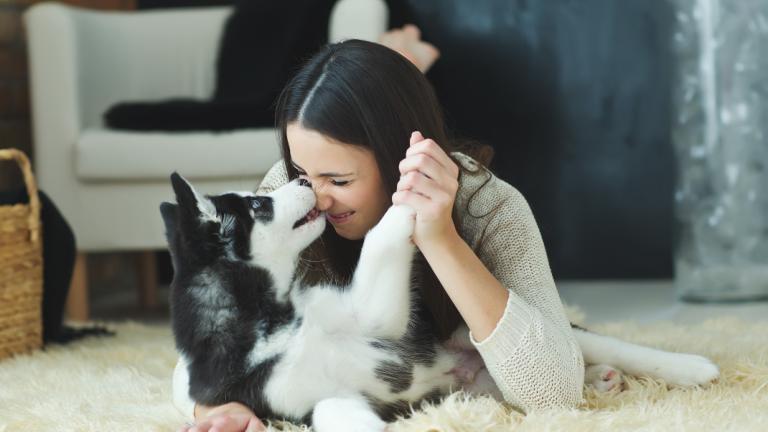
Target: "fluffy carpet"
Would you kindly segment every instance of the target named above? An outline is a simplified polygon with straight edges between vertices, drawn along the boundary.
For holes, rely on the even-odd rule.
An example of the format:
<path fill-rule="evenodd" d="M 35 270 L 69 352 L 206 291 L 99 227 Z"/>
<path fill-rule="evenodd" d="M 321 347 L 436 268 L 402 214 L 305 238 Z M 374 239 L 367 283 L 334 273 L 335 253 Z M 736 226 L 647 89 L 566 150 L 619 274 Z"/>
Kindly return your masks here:
<path fill-rule="evenodd" d="M 722 378 L 708 388 L 668 389 L 663 383 L 644 379 L 629 379 L 627 391 L 598 394 L 585 390 L 586 403 L 578 409 L 546 411 L 524 416 L 488 398 L 469 398 L 459 393 L 449 396 L 440 405 L 420 407 L 411 418 L 400 420 L 392 427 L 393 431 L 690 431 L 768 431 L 768 322 L 752 323 L 733 318 L 718 318 L 692 327 L 666 323 L 644 325 L 617 323 L 593 326 L 593 330 L 663 349 L 701 354 L 710 357 L 721 367 Z M 170 329 L 132 323 L 106 324 L 118 334 L 111 338 L 94 338 L 65 346 L 54 346 L 27 356 L 22 356 L 0 362 L 0 431 L 173 431 L 186 420 L 171 405 L 171 376 L 176 360 Z M 278 425 L 281 430 L 297 431 L 305 429 L 289 425 Z"/>

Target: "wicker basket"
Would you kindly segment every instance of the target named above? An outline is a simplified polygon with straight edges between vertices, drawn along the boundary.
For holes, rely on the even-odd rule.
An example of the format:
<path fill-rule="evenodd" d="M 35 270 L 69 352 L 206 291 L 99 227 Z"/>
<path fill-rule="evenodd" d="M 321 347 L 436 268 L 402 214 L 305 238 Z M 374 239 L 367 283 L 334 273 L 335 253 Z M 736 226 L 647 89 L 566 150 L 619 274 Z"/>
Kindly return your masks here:
<path fill-rule="evenodd" d="M 20 151 L 13 149 L 1 149 L 0 160 L 15 160 L 21 169 L 29 196 L 29 204 L 0 205 L 0 359 L 39 348 L 42 344 L 42 245 L 40 215 L 40 201 L 28 158 Z"/>

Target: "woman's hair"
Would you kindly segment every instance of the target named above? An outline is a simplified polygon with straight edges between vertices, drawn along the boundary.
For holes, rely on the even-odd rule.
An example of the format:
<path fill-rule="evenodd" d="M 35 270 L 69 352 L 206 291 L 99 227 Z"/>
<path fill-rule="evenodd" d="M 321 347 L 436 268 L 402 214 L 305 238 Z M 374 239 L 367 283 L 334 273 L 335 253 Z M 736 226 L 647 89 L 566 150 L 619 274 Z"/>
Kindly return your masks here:
<path fill-rule="evenodd" d="M 379 169 L 384 188 L 391 196 L 395 191 L 400 175 L 398 166 L 409 146 L 409 137 L 413 131 L 420 131 L 424 137 L 432 139 L 448 153 L 455 150 L 444 123 L 443 113 L 431 85 L 417 67 L 395 51 L 375 43 L 358 40 L 347 40 L 339 43 L 326 45 L 309 60 L 288 83 L 278 99 L 276 110 L 276 122 L 286 171 L 290 180 L 299 176 L 292 163 L 286 130 L 289 124 L 295 123 L 341 142 L 362 146 L 372 151 Z M 309 283 L 325 282 L 348 283 L 359 258 L 362 242 L 342 239 L 329 224 L 320 239 L 302 254 Z M 414 265 L 414 275 L 420 288 L 428 314 L 440 338 L 446 339 L 463 320 L 423 256 L 419 253 Z M 458 221 L 454 211 L 454 222 Z"/>

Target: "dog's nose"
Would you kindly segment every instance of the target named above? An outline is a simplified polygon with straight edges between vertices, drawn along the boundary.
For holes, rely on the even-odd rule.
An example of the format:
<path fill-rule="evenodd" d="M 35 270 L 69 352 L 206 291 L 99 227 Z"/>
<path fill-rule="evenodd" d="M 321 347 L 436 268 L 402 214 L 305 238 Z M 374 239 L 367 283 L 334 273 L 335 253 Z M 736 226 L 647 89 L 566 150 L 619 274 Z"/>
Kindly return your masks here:
<path fill-rule="evenodd" d="M 309 180 L 302 178 L 300 178 L 299 181 L 299 185 L 302 186 L 312 187 L 311 182 L 310 184 Z"/>

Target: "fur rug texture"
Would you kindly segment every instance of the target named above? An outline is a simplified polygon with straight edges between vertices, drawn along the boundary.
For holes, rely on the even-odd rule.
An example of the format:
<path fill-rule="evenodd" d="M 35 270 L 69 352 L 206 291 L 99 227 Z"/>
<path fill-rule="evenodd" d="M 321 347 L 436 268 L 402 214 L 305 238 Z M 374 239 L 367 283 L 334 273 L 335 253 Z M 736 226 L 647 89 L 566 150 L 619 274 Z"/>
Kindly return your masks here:
<path fill-rule="evenodd" d="M 593 331 L 668 350 L 702 354 L 712 359 L 721 367 L 722 377 L 708 388 L 668 389 L 663 382 L 629 378 L 625 391 L 599 394 L 590 389 L 585 389 L 585 403 L 579 409 L 538 412 L 525 416 L 489 398 L 474 398 L 455 392 L 437 406 L 414 407 L 414 413 L 409 419 L 401 419 L 390 428 L 393 432 L 416 431 L 626 431 L 768 431 L 768 322 L 746 322 L 737 318 L 722 317 L 691 326 L 663 323 L 640 325 L 629 322 L 610 323 L 591 327 Z M 0 432 L 67 431 L 174 431 L 186 421 L 171 404 L 171 377 L 176 358 L 170 327 L 149 326 L 136 323 L 104 323 L 117 332 L 117 337 L 91 338 L 66 346 L 52 346 L 33 354 L 0 361 Z M 301 431 L 305 428 L 284 424 L 272 425 L 273 430 Z"/>

